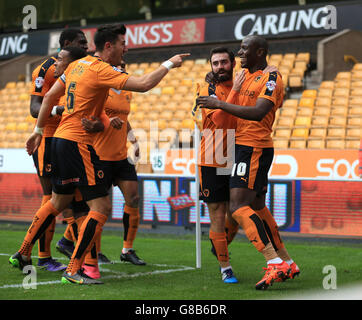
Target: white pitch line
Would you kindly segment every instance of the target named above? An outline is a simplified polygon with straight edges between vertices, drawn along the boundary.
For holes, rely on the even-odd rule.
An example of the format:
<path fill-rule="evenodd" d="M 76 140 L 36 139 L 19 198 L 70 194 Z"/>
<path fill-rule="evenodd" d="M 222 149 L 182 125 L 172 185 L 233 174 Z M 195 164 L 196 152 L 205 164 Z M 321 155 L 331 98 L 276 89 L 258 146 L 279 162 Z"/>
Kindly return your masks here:
<path fill-rule="evenodd" d="M 178 269 L 173 269 L 159 270 L 147 272 L 140 272 L 132 274 L 129 274 L 115 270 L 112 270 L 100 267 L 100 271 L 113 273 L 114 275 L 105 276 L 101 279 L 113 279 L 130 278 L 134 278 L 142 276 L 164 274 L 175 272 L 184 271 L 195 270 L 195 267 L 182 266 L 178 265 L 156 264 L 147 264 L 151 266 L 166 267 L 174 267 Z M 40 285 L 59 284 L 61 283 L 60 279 L 55 281 L 49 281 L 39 282 L 32 284 L 36 286 Z M 24 284 L 13 284 L 9 285 L 0 286 L 0 289 L 15 288 L 22 288 Z M 0 253 L 0 256 L 11 256 L 8 254 Z M 111 261 L 114 263 L 122 263 L 124 262 L 118 261 Z M 36 255 L 32 257 L 37 258 Z"/>

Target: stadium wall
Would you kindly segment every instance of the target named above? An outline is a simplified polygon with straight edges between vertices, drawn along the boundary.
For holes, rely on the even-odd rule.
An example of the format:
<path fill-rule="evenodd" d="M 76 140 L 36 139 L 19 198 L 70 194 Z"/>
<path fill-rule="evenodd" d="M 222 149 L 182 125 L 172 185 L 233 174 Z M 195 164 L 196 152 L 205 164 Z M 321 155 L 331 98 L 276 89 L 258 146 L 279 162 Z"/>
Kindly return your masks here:
<path fill-rule="evenodd" d="M 357 151 L 349 154 L 348 150 L 338 152 L 333 150 L 334 156 L 330 154 L 319 154 L 320 159 L 315 162 L 316 156 L 306 151 L 298 156 L 291 151 L 287 154 L 276 150 L 276 160 L 280 156 L 289 161 L 274 162 L 270 174 L 270 181 L 267 196 L 267 204 L 274 216 L 281 231 L 303 234 L 332 235 L 346 237 L 362 237 L 362 180 L 358 178 L 358 168 Z M 195 179 L 193 175 L 194 169 L 178 174 L 139 174 L 139 190 L 141 197 L 140 213 L 141 217 L 141 223 L 145 226 L 153 226 L 162 225 L 184 227 L 192 227 L 196 221 L 196 190 Z M 18 150 L 0 149 L 0 221 L 30 221 L 41 203 L 42 193 L 40 184 L 30 157 L 26 156 L 25 150 Z M 117 187 L 111 191 L 113 207 L 112 216 L 107 223 L 120 223 L 123 216 L 124 199 Z M 295 172 L 289 164 L 293 163 L 292 157 L 301 166 L 306 167 L 310 166 L 315 167 L 316 177 L 301 177 L 297 174 L 294 178 L 290 178 L 291 172 Z M 201 201 L 201 222 L 203 226 L 207 227 L 210 221 L 207 206 Z"/>

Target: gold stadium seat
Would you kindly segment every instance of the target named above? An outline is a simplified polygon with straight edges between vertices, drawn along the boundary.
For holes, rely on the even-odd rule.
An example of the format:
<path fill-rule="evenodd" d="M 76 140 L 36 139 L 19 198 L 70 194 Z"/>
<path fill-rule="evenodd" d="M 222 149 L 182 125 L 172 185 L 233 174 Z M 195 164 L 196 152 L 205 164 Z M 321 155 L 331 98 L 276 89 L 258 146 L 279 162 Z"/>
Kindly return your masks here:
<path fill-rule="evenodd" d="M 177 94 L 178 93 L 185 94 L 189 92 L 190 88 L 186 86 L 182 85 L 180 87 L 179 85 L 176 89 Z"/>
<path fill-rule="evenodd" d="M 351 78 L 351 72 L 338 72 L 335 78 L 335 80 L 350 80 Z"/>
<path fill-rule="evenodd" d="M 348 97 L 334 97 L 332 101 L 332 106 L 348 106 L 349 102 L 349 101 Z"/>
<path fill-rule="evenodd" d="M 330 107 L 332 103 L 332 99 L 328 97 L 318 97 L 315 101 L 315 106 L 318 107 L 322 106 L 325 107 Z"/>
<path fill-rule="evenodd" d="M 362 87 L 358 88 L 353 88 L 351 91 L 350 96 L 353 97 L 362 97 Z"/>
<path fill-rule="evenodd" d="M 290 143 L 289 148 L 294 149 L 305 149 L 306 147 L 306 140 L 291 140 Z"/>
<path fill-rule="evenodd" d="M 173 112 L 166 110 L 164 111 L 159 114 L 159 118 L 162 119 L 166 120 L 170 120 L 174 118 Z"/>
<path fill-rule="evenodd" d="M 292 70 L 291 68 L 290 75 L 291 76 L 298 76 L 302 78 L 304 77 L 305 69 L 301 68 L 297 68 L 295 66 Z"/>
<path fill-rule="evenodd" d="M 322 89 L 334 89 L 335 82 L 333 81 L 322 81 L 319 88 Z"/>
<path fill-rule="evenodd" d="M 346 131 L 346 139 L 350 138 L 354 139 L 358 138 L 359 139 L 361 138 L 361 134 L 362 134 L 361 128 L 347 128 Z"/>
<path fill-rule="evenodd" d="M 333 95 L 333 89 L 331 88 L 320 88 L 318 91 L 318 97 L 332 97 Z"/>
<path fill-rule="evenodd" d="M 351 85 L 351 81 L 342 79 L 343 80 L 336 80 L 334 88 L 336 89 L 341 88 L 347 88 L 349 89 Z"/>
<path fill-rule="evenodd" d="M 361 70 L 362 70 L 362 63 L 357 63 L 353 66 L 352 71 Z"/>
<path fill-rule="evenodd" d="M 294 139 L 304 139 L 308 138 L 309 133 L 309 129 L 307 128 L 296 128 L 292 130 L 292 133 L 291 138 Z"/>
<path fill-rule="evenodd" d="M 6 124 L 5 129 L 7 131 L 16 131 L 17 129 L 17 123 L 15 122 L 10 122 Z"/>
<path fill-rule="evenodd" d="M 344 116 L 331 116 L 329 120 L 329 127 L 345 127 L 346 125 L 346 117 Z"/>
<path fill-rule="evenodd" d="M 18 123 L 17 127 L 17 131 L 20 132 L 24 132 L 29 130 L 29 123 L 25 122 L 21 122 L 19 123 Z"/>
<path fill-rule="evenodd" d="M 311 128 L 310 131 L 309 135 L 309 139 L 323 139 L 325 138 L 327 133 L 327 129 L 325 128 Z"/>
<path fill-rule="evenodd" d="M 16 82 L 10 81 L 11 82 L 7 82 L 5 86 L 6 89 L 11 89 L 16 88 Z"/>
<path fill-rule="evenodd" d="M 293 88 L 299 88 L 303 86 L 303 80 L 301 76 L 297 75 L 290 75 L 289 78 L 289 86 Z"/>
<path fill-rule="evenodd" d="M 161 130 L 166 129 L 168 125 L 168 121 L 167 121 L 164 119 L 158 119 L 158 128 Z"/>
<path fill-rule="evenodd" d="M 310 59 L 310 53 L 308 52 L 300 52 L 302 53 L 298 53 L 296 56 L 295 60 L 298 61 L 304 61 L 308 63 L 309 63 Z"/>
<path fill-rule="evenodd" d="M 283 55 L 281 54 L 271 54 L 269 59 L 272 60 L 279 61 L 279 62 L 283 60 Z"/>
<path fill-rule="evenodd" d="M 330 108 L 328 107 L 323 107 L 325 106 L 319 107 L 320 106 L 316 107 L 315 107 L 313 111 L 313 115 L 318 116 L 329 116 L 330 112 Z"/>
<path fill-rule="evenodd" d="M 177 120 L 182 120 L 186 118 L 186 117 L 190 115 L 190 112 L 188 115 L 186 111 L 182 110 L 178 110 L 174 113 L 173 118 Z"/>
<path fill-rule="evenodd" d="M 309 89 L 307 89 L 303 91 L 302 94 L 302 98 L 311 98 L 315 99 L 317 96 L 317 90 Z"/>
<path fill-rule="evenodd" d="M 346 130 L 343 126 L 343 128 L 328 128 L 327 133 L 326 139 L 335 139 L 339 138 L 340 139 L 344 139 L 345 137 Z"/>
<path fill-rule="evenodd" d="M 335 106 L 331 108 L 331 111 L 330 115 L 333 116 L 346 116 L 348 111 L 348 107 L 340 106 Z"/>
<path fill-rule="evenodd" d="M 327 114 L 326 116 L 314 116 L 312 117 L 312 121 L 311 126 L 314 127 L 323 127 L 323 128 L 327 127 L 329 122 L 329 118 Z"/>
<path fill-rule="evenodd" d="M 299 107 L 305 107 L 312 108 L 314 107 L 314 103 L 315 99 L 313 98 L 301 98 L 299 101 Z"/>
<path fill-rule="evenodd" d="M 297 116 L 311 117 L 313 114 L 313 109 L 311 108 L 306 107 L 302 107 L 297 110 Z"/>
<path fill-rule="evenodd" d="M 287 139 L 278 139 L 273 141 L 274 147 L 274 148 L 279 149 L 287 149 L 289 146 L 289 140 Z"/>
<path fill-rule="evenodd" d="M 162 94 L 173 95 L 175 92 L 175 88 L 170 86 L 166 87 L 163 87 L 162 90 Z"/>
<path fill-rule="evenodd" d="M 311 118 L 309 117 L 304 117 L 300 116 L 295 118 L 294 127 L 309 127 L 311 124 Z"/>
<path fill-rule="evenodd" d="M 282 60 L 281 61 L 279 67 L 283 66 L 288 68 L 291 69 L 293 68 L 294 64 L 294 60 L 284 59 Z"/>
<path fill-rule="evenodd" d="M 182 119 L 181 125 L 181 129 L 194 129 L 195 125 L 193 120 L 191 119 L 184 119 L 183 121 Z"/>
<path fill-rule="evenodd" d="M 152 111 L 154 112 L 150 112 L 146 114 L 147 119 L 154 121 L 159 119 L 160 116 L 158 112 Z"/>
<path fill-rule="evenodd" d="M 296 59 L 294 65 L 296 69 L 301 69 L 305 71 L 306 69 L 307 71 L 307 64 L 309 64 L 305 61 L 297 60 Z"/>
<path fill-rule="evenodd" d="M 360 139 L 354 139 L 352 140 L 346 140 L 345 143 L 345 148 L 348 149 L 353 149 L 358 150 L 360 147 Z"/>
<path fill-rule="evenodd" d="M 293 118 L 289 117 L 282 117 L 282 116 L 278 118 L 277 124 L 278 128 L 284 127 L 291 128 L 293 126 L 294 120 Z"/>
<path fill-rule="evenodd" d="M 298 99 L 288 99 L 286 100 L 285 100 L 282 107 L 285 108 L 289 107 L 290 108 L 297 108 L 298 106 Z"/>
<path fill-rule="evenodd" d="M 352 81 L 351 84 L 351 89 L 355 89 L 362 88 L 362 80 L 355 80 L 357 81 Z"/>
<path fill-rule="evenodd" d="M 362 108 L 361 106 L 357 107 L 359 106 L 353 106 L 348 109 L 348 115 L 351 116 L 362 117 Z"/>
<path fill-rule="evenodd" d="M 181 127 L 181 121 L 179 120 L 172 120 L 167 122 L 169 127 L 170 128 L 174 128 L 172 129 L 179 130 Z"/>
<path fill-rule="evenodd" d="M 361 127 L 362 125 L 362 118 L 360 117 L 348 117 L 347 120 L 347 126 L 350 127 Z"/>
<path fill-rule="evenodd" d="M 326 140 L 326 148 L 329 149 L 345 149 L 345 141 L 340 139 L 334 139 L 332 140 Z"/>
<path fill-rule="evenodd" d="M 333 96 L 336 97 L 349 97 L 349 90 L 350 92 L 349 88 L 336 88 L 334 91 Z"/>
<path fill-rule="evenodd" d="M 321 139 L 311 139 L 313 140 L 308 140 L 307 143 L 307 148 L 310 149 L 324 149 L 325 147 L 325 140 Z"/>
<path fill-rule="evenodd" d="M 281 112 L 281 116 L 286 116 L 295 117 L 297 112 L 297 109 L 291 108 L 282 108 Z"/>
<path fill-rule="evenodd" d="M 182 79 L 181 81 L 181 85 L 188 87 L 192 87 L 193 85 L 193 80 L 191 79 Z"/>
<path fill-rule="evenodd" d="M 353 81 L 354 80 L 362 80 L 362 70 L 358 70 L 354 72 L 353 72 L 351 77 Z"/>

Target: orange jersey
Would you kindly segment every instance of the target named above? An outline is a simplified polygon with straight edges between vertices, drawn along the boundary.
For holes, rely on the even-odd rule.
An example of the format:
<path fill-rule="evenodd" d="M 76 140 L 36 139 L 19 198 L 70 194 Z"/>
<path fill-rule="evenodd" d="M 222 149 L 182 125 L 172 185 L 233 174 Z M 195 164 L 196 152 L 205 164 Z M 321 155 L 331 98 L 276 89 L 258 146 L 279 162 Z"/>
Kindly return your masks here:
<path fill-rule="evenodd" d="M 273 142 L 271 136 L 272 128 L 275 118 L 275 113 L 278 108 L 282 106 L 284 95 L 283 83 L 280 75 L 275 72 L 263 74 L 262 70 L 259 70 L 251 74 L 246 68 L 245 71 L 246 78 L 242 85 L 240 92 L 231 91 L 227 100 L 228 103 L 252 107 L 256 105 L 257 99 L 262 98 L 270 100 L 274 103 L 273 107 L 261 121 L 252 121 L 238 118 L 236 132 L 235 134 L 236 144 L 262 148 L 268 148 L 273 147 Z"/>
<path fill-rule="evenodd" d="M 129 77 L 127 74 L 103 61 L 99 57 L 88 56 L 72 62 L 58 81 L 65 86 L 66 104 L 61 121 L 54 135 L 56 137 L 81 143 L 93 145 L 94 140 L 96 133 L 88 133 L 82 128 L 81 119 L 85 118 L 89 119 L 93 116 L 99 118 L 104 109 L 104 105 L 107 98 L 109 89 L 114 88 L 118 90 L 122 89 Z"/>
<path fill-rule="evenodd" d="M 105 104 L 105 112 L 109 118 L 116 117 L 120 118 L 124 122 L 121 129 L 118 130 L 110 126 L 104 132 L 100 132 L 95 138 L 93 146 L 97 154 L 101 160 L 114 161 L 122 160 L 127 158 L 127 149 L 126 145 L 127 141 L 127 123 L 128 115 L 130 112 L 130 104 L 132 97 L 132 92 L 121 90 L 112 89 L 109 90 L 109 95 Z"/>
<path fill-rule="evenodd" d="M 32 74 L 32 83 L 30 95 L 34 95 L 44 97 L 45 95 L 50 89 L 57 79 L 54 75 L 55 68 L 54 63 L 56 61 L 56 57 L 51 57 L 45 61 L 34 70 Z M 50 117 L 47 121 L 44 130 L 43 137 L 51 137 L 53 136 L 60 121 L 61 117 L 59 115 L 54 117 Z"/>
<path fill-rule="evenodd" d="M 220 129 L 216 131 L 217 127 L 212 118 L 212 116 L 217 110 L 202 108 L 202 136 L 200 144 L 199 157 L 198 164 L 203 166 L 218 167 L 226 167 L 226 161 L 222 158 L 227 156 L 227 130 Z M 202 87 L 201 87 L 199 95 L 202 96 L 215 95 L 219 100 L 226 101 L 227 98 L 232 88 L 232 81 L 221 83 L 215 86 L 208 84 Z M 219 152 L 219 155 L 215 154 Z"/>

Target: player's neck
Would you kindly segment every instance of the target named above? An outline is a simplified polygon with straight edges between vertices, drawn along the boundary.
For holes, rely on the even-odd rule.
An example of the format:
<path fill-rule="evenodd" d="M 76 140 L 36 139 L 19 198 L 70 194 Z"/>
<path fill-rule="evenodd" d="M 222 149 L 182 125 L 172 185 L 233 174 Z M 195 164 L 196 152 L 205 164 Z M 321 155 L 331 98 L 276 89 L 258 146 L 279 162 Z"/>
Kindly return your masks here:
<path fill-rule="evenodd" d="M 248 68 L 249 72 L 252 73 L 256 72 L 260 70 L 264 70 L 267 66 L 267 61 L 265 60 L 263 60 L 257 63 L 253 66 Z"/>
<path fill-rule="evenodd" d="M 94 56 L 99 58 L 106 62 L 107 62 L 108 58 L 106 54 L 103 52 L 96 51 L 94 54 Z"/>

